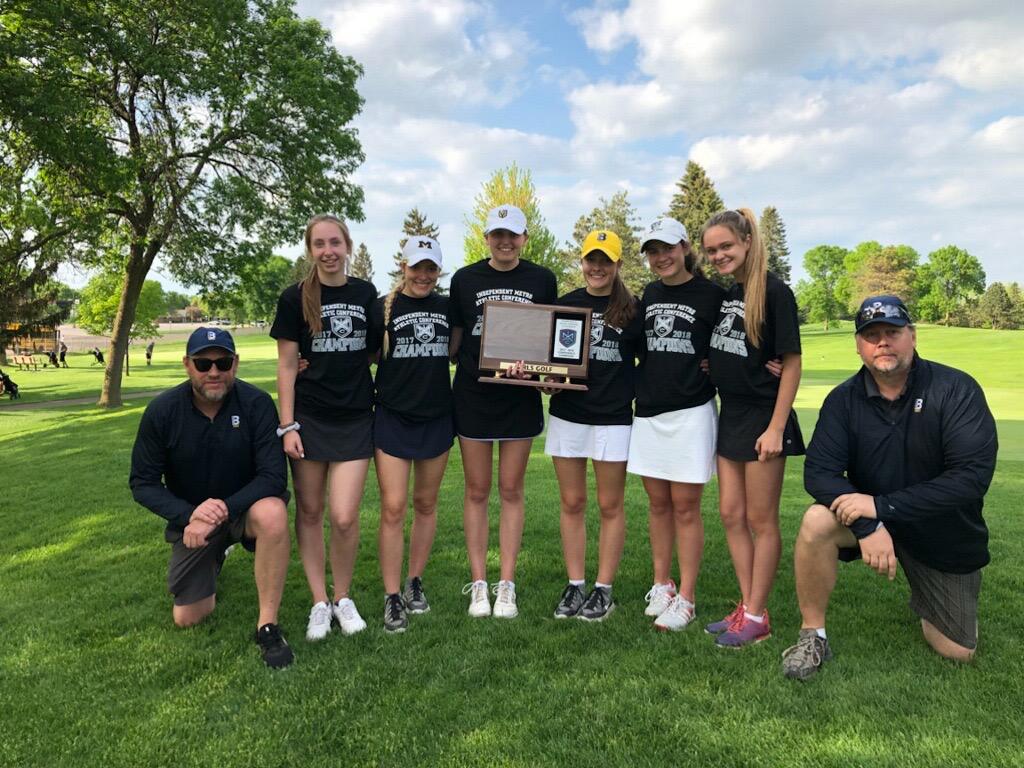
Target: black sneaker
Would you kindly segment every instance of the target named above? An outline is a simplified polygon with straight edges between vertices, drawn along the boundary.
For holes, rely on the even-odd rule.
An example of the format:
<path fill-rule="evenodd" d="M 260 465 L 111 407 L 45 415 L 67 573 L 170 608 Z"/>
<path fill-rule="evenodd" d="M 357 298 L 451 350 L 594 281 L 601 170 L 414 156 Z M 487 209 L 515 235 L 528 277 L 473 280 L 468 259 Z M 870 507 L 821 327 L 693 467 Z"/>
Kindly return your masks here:
<path fill-rule="evenodd" d="M 606 587 L 595 587 L 587 596 L 576 617 L 585 621 L 603 621 L 616 607 L 611 594 L 611 589 Z"/>
<path fill-rule="evenodd" d="M 294 656 L 292 650 L 283 636 L 278 625 L 269 623 L 262 626 L 257 630 L 255 639 L 260 648 L 261 655 L 266 665 L 274 669 L 279 669 L 287 667 L 293 662 Z"/>
<path fill-rule="evenodd" d="M 395 592 L 395 594 L 386 595 L 384 607 L 384 628 L 387 633 L 397 633 L 404 632 L 408 626 L 408 620 L 406 607 L 401 596 Z"/>
<path fill-rule="evenodd" d="M 554 615 L 555 619 L 563 619 L 573 617 L 577 615 L 584 602 L 584 596 L 581 588 L 571 583 L 566 586 L 563 592 L 560 600 L 555 610 Z"/>
<path fill-rule="evenodd" d="M 413 577 L 406 580 L 402 596 L 409 614 L 421 614 L 429 611 L 430 607 L 423 591 L 422 582 L 420 577 Z"/>

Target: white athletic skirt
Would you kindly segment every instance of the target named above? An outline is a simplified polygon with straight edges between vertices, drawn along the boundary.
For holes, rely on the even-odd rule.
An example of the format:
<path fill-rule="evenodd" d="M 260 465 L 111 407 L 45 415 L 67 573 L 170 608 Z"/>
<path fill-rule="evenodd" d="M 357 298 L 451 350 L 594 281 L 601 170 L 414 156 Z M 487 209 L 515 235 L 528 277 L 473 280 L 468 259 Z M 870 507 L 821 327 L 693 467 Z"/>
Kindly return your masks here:
<path fill-rule="evenodd" d="M 704 484 L 714 475 L 717 425 L 717 410 L 713 399 L 700 406 L 663 413 L 653 417 L 636 417 L 633 422 L 627 469 L 629 473 L 676 482 Z"/>
<path fill-rule="evenodd" d="M 629 455 L 631 425 L 593 425 L 581 424 L 561 419 L 555 416 L 549 416 L 544 452 L 551 456 L 569 458 L 587 458 L 599 461 L 616 462 L 626 462 Z"/>

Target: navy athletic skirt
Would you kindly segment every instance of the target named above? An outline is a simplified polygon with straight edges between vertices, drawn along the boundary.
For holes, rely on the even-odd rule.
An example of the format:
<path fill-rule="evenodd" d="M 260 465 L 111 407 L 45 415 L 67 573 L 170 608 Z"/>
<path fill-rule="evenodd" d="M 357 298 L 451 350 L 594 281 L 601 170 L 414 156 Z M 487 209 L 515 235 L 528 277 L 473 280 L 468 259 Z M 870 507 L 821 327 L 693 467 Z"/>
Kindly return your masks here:
<path fill-rule="evenodd" d="M 718 425 L 717 453 L 724 458 L 741 462 L 757 461 L 758 455 L 755 449 L 755 443 L 768 427 L 774 410 L 774 404 L 722 399 Z M 782 456 L 805 455 L 805 445 L 795 411 L 791 410 L 783 434 Z"/>
<path fill-rule="evenodd" d="M 409 460 L 417 460 L 434 458 L 448 451 L 453 446 L 454 434 L 453 420 L 451 413 L 430 421 L 413 421 L 383 406 L 378 405 L 375 411 L 374 422 L 374 443 L 376 448 L 391 456 Z"/>

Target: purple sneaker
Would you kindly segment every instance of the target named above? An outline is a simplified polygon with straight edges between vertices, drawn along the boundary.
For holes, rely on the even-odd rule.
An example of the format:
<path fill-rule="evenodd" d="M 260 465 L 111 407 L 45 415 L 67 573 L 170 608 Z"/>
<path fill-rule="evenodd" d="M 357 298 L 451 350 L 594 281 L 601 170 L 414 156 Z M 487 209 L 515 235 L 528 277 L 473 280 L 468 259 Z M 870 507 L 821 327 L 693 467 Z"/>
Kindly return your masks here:
<path fill-rule="evenodd" d="M 705 626 L 704 631 L 709 634 L 714 635 L 718 635 L 724 632 L 737 620 L 738 616 L 742 615 L 744 608 L 742 601 L 738 601 L 733 611 L 720 620 L 709 624 Z"/>
<path fill-rule="evenodd" d="M 763 622 L 758 622 L 747 619 L 744 613 L 740 613 L 737 618 L 728 629 L 716 638 L 716 644 L 721 647 L 738 648 L 757 643 L 770 637 L 771 633 L 770 619 L 766 609 L 763 614 Z"/>

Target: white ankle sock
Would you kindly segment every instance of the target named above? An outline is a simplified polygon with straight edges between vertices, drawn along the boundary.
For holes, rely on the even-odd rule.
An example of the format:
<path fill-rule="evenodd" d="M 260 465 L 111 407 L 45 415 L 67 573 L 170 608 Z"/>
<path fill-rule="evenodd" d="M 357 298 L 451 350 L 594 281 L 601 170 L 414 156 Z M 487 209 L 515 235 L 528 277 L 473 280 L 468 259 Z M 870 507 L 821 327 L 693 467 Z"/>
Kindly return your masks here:
<path fill-rule="evenodd" d="M 745 618 L 760 624 L 763 623 L 764 619 L 763 615 L 755 615 L 745 611 L 744 614 Z"/>

